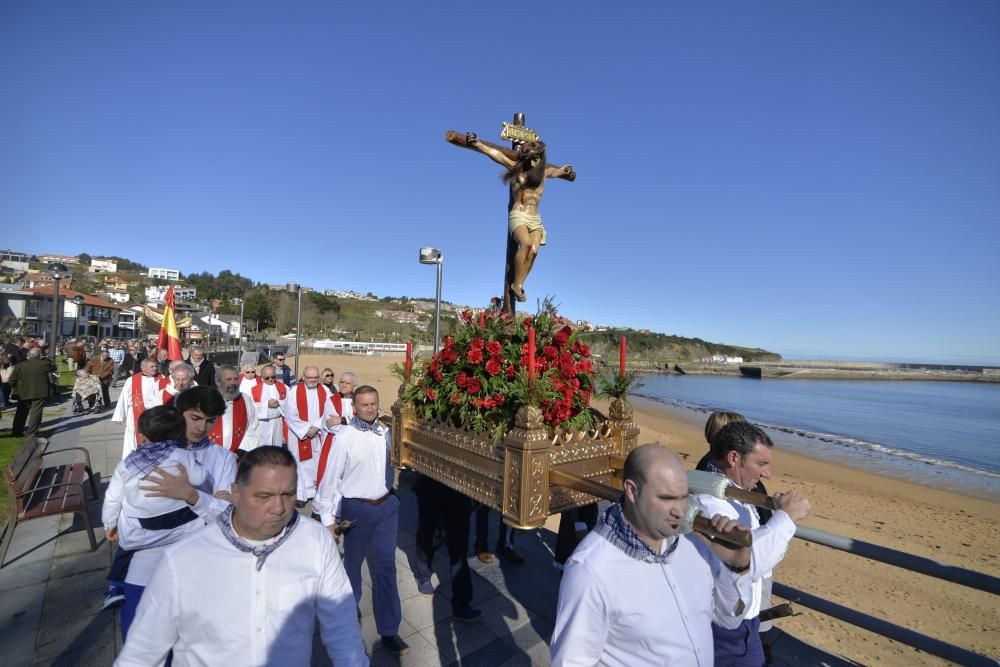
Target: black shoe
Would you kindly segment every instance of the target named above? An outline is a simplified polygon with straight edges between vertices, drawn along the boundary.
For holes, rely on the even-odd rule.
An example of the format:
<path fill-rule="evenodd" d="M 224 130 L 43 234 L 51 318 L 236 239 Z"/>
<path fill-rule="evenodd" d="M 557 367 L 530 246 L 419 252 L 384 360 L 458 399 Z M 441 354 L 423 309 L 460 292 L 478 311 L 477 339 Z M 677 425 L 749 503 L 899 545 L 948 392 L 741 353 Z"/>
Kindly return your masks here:
<path fill-rule="evenodd" d="M 515 564 L 520 565 L 524 563 L 525 559 L 521 556 L 512 548 L 504 546 L 496 550 L 496 555 Z"/>
<path fill-rule="evenodd" d="M 482 611 L 468 606 L 467 608 L 453 612 L 453 618 L 457 621 L 468 623 L 478 620 L 482 616 Z"/>
<path fill-rule="evenodd" d="M 402 656 L 409 652 L 409 647 L 397 634 L 392 636 L 382 636 L 381 638 L 383 647 L 387 648 L 389 651 L 398 656 Z"/>

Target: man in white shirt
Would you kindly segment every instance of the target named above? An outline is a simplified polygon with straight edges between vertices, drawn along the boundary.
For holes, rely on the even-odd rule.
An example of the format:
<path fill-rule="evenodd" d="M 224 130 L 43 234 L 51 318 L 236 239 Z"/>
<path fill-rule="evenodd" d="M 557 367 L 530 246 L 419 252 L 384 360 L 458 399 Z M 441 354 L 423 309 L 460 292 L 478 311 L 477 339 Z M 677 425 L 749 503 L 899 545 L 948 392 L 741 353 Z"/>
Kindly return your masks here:
<path fill-rule="evenodd" d="M 258 432 L 257 412 L 250 397 L 239 390 L 240 377 L 236 368 L 228 364 L 218 367 L 217 378 L 217 387 L 226 402 L 226 410 L 222 417 L 218 419 L 210 430 L 208 436 L 213 443 L 221 446 L 234 453 L 241 451 L 250 451 L 258 446 L 257 436 Z"/>
<path fill-rule="evenodd" d="M 299 502 L 304 503 L 315 496 L 318 471 L 318 465 L 324 446 L 332 441 L 332 431 L 326 424 L 332 408 L 328 391 L 320 385 L 320 372 L 317 366 L 306 366 L 303 370 L 302 381 L 290 390 L 281 404 L 281 411 L 285 418 L 288 429 L 288 447 L 298 462 L 299 470 L 298 482 L 299 486 Z"/>
<path fill-rule="evenodd" d="M 287 429 L 280 408 L 281 402 L 288 396 L 288 388 L 276 378 L 274 366 L 268 365 L 261 369 L 259 378 L 251 387 L 248 392 L 251 397 L 257 416 L 258 422 L 257 437 L 259 446 L 282 446 L 285 442 Z"/>
<path fill-rule="evenodd" d="M 698 497 L 707 513 L 724 515 L 752 531 L 753 536 L 752 598 L 739 627 L 732 629 L 712 624 L 716 664 L 732 667 L 760 667 L 766 662 L 759 632 L 761 608 L 765 581 L 771 578 L 773 569 L 782 559 L 795 532 L 795 524 L 809 516 L 810 502 L 796 491 L 774 494 L 775 512 L 763 527 L 756 507 L 736 500 L 723 500 L 704 493 Z M 753 424 L 740 421 L 727 424 L 713 438 L 711 444 L 711 458 L 706 467 L 707 471 L 723 475 L 734 485 L 745 490 L 753 490 L 758 481 L 770 479 L 773 443 L 765 432 Z"/>
<path fill-rule="evenodd" d="M 378 422 L 379 396 L 373 387 L 363 386 L 355 390 L 353 403 L 356 414 L 349 423 L 338 431 L 332 457 L 313 502 L 323 524 L 332 532 L 339 520 L 351 520 L 355 525 L 344 534 L 344 562 L 354 593 L 354 599 L 359 605 L 363 589 L 361 568 L 367 554 L 372 583 L 375 622 L 384 646 L 397 655 L 405 654 L 409 647 L 397 636 L 402 614 L 397 587 L 395 554 L 400 501 L 393 491 L 394 471 L 390 461 L 390 431 Z"/>
<path fill-rule="evenodd" d="M 343 373 L 339 379 L 338 386 L 339 392 L 332 397 L 332 401 L 338 415 L 342 418 L 340 423 L 345 424 L 349 422 L 355 414 L 353 407 L 353 394 L 355 389 L 358 385 L 358 379 L 355 373 L 349 371 Z"/>
<path fill-rule="evenodd" d="M 232 491 L 232 509 L 221 514 L 217 521 L 188 540 L 169 549 L 144 594 L 129 638 L 115 664 L 120 667 L 163 665 L 172 649 L 174 665 L 307 665 L 311 663 L 312 639 L 316 621 L 331 661 L 339 667 L 360 667 L 369 665 L 355 615 L 354 599 L 333 537 L 316 523 L 300 517 L 295 509 L 297 464 L 285 449 L 263 446 L 244 455 Z"/>
<path fill-rule="evenodd" d="M 731 549 L 695 534 L 679 535 L 688 502 L 687 478 L 681 461 L 661 445 L 643 445 L 630 453 L 624 465 L 622 498 L 605 511 L 596 527 L 579 545 L 565 564 L 550 650 L 553 667 L 600 664 L 633 667 L 683 664 L 705 667 L 713 666 L 712 620 L 725 627 L 738 627 L 750 598 L 751 548 Z M 720 534 L 744 530 L 734 521 L 717 515 L 710 520 Z"/>
<path fill-rule="evenodd" d="M 125 429 L 123 442 L 122 459 L 126 458 L 137 446 L 137 434 L 136 429 L 138 420 L 144 410 L 161 404 L 157 397 L 158 383 L 155 377 L 157 373 L 157 364 L 155 359 L 146 358 L 140 364 L 141 372 L 133 375 L 125 381 L 123 388 L 116 405 L 111 421 L 124 424 Z"/>

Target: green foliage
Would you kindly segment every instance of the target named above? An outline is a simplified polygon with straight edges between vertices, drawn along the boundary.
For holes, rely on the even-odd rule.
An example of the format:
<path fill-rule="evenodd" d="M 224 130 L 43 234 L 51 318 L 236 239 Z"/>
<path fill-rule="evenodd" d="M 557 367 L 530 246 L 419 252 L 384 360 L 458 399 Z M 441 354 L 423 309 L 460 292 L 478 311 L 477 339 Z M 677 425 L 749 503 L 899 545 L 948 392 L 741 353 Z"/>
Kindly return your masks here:
<path fill-rule="evenodd" d="M 145 265 L 117 256 L 112 256 L 107 259 L 115 260 L 119 272 L 130 272 L 145 273 L 149 270 Z"/>
<path fill-rule="evenodd" d="M 82 265 L 89 267 L 90 263 L 91 263 L 92 259 L 91 255 L 84 253 L 80 253 L 77 257 Z"/>
<path fill-rule="evenodd" d="M 640 373 L 636 371 L 629 371 L 622 375 L 616 370 L 606 369 L 598 375 L 597 384 L 598 388 L 597 395 L 601 397 L 608 398 L 624 399 L 629 393 L 643 386 L 643 382 L 640 378 Z"/>
<path fill-rule="evenodd" d="M 733 356 L 742 356 L 745 361 L 778 361 L 782 357 L 778 354 L 757 348 L 750 348 L 707 342 L 700 339 L 655 333 L 642 333 L 629 329 L 618 329 L 600 332 L 582 332 L 579 337 L 588 343 L 596 356 L 616 357 L 621 335 L 627 338 L 629 359 L 656 361 L 670 360 L 685 361 L 698 360 L 707 355 L 723 354 Z"/>
<path fill-rule="evenodd" d="M 207 272 L 186 275 L 183 280 L 188 286 L 198 289 L 198 298 L 206 301 L 214 299 L 220 299 L 228 301 L 234 298 L 239 298 L 253 288 L 253 282 L 249 279 L 228 270 L 223 270 L 217 276 Z"/>

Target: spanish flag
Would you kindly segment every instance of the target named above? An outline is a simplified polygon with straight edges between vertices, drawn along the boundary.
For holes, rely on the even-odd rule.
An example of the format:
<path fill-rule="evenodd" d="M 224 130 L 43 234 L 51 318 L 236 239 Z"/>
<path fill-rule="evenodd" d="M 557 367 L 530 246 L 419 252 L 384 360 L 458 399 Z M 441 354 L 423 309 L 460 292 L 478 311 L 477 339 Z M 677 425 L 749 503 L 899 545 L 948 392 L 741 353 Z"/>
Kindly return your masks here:
<path fill-rule="evenodd" d="M 182 360 L 181 345 L 175 318 L 175 304 L 174 287 L 171 285 L 168 289 L 165 296 L 165 305 L 162 322 L 156 347 L 168 350 L 168 359 L 172 361 L 177 360 Z"/>

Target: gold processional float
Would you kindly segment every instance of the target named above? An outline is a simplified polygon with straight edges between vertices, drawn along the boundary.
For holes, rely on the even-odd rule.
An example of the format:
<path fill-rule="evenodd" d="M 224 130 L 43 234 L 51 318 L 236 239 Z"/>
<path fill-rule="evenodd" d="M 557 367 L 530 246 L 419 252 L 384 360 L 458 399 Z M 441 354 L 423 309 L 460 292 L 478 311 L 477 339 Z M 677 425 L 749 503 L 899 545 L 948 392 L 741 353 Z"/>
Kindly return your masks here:
<path fill-rule="evenodd" d="M 421 473 L 500 513 L 507 525 L 517 529 L 534 529 L 543 526 L 549 516 L 606 499 L 615 500 L 621 495 L 624 460 L 639 444 L 640 429 L 633 420 L 633 409 L 623 393 L 611 401 L 607 416 L 587 429 L 571 430 L 547 426 L 541 407 L 527 403 L 517 407 L 513 426 L 500 438 L 476 431 L 467 420 L 463 422 L 447 411 L 423 419 L 413 401 L 406 400 L 411 362 L 408 351 L 404 381 L 391 412 L 392 464 Z M 513 141 L 511 150 L 479 139 L 473 134 L 446 133 L 447 142 L 482 152 L 509 169 L 530 147 L 540 145 L 544 175 L 531 183 L 531 175 L 511 178 L 510 208 L 527 202 L 535 214 L 546 177 L 573 181 L 577 176 L 570 165 L 559 167 L 544 163 L 544 148 L 535 132 L 525 127 L 523 114 L 516 114 L 513 123 L 505 123 L 501 139 Z M 530 257 L 527 270 L 518 265 L 517 240 L 509 233 L 502 311 L 513 316 L 517 300 L 523 300 L 523 282 L 534 258 Z M 705 517 L 692 515 L 687 518 L 692 529 L 718 538 Z M 691 476 L 692 491 L 726 494 L 725 484 L 715 488 Z M 535 349 L 532 329 L 528 359 L 528 379 L 532 377 Z M 620 377 L 624 376 L 624 339 L 620 358 Z M 749 544 L 750 533 L 739 534 Z M 539 169 L 537 164 L 526 166 L 526 170 Z"/>

